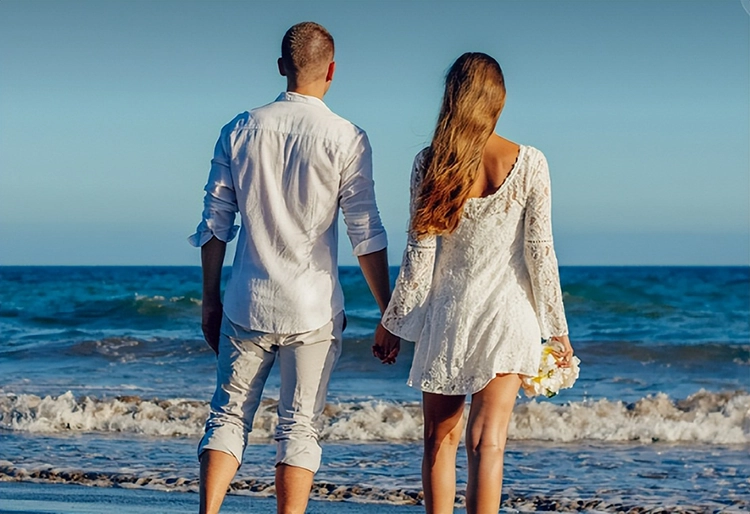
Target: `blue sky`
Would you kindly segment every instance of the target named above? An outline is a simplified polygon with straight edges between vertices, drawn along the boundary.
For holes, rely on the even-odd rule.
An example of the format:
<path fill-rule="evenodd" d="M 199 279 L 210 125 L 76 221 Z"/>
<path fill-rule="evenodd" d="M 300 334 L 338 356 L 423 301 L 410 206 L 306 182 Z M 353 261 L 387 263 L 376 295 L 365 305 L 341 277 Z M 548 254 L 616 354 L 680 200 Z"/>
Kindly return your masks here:
<path fill-rule="evenodd" d="M 275 65 L 283 32 L 297 21 L 314 20 L 328 27 L 336 41 L 337 74 L 326 101 L 333 110 L 367 130 L 374 148 L 376 185 L 382 217 L 389 232 L 391 263 L 399 263 L 405 237 L 409 172 L 413 157 L 429 140 L 440 99 L 444 73 L 454 59 L 465 51 L 484 51 L 496 57 L 505 71 L 509 97 L 497 128 L 501 135 L 543 150 L 552 166 L 556 245 L 561 264 L 749 264 L 750 258 L 750 18 L 738 0 L 682 1 L 366 1 L 269 2 L 127 1 L 54 2 L 5 0 L 0 5 L 0 264 L 199 264 L 199 253 L 185 242 L 199 220 L 210 156 L 220 127 L 240 112 L 271 101 L 285 87 Z M 347 240 L 342 237 L 342 264 L 354 263 Z"/>

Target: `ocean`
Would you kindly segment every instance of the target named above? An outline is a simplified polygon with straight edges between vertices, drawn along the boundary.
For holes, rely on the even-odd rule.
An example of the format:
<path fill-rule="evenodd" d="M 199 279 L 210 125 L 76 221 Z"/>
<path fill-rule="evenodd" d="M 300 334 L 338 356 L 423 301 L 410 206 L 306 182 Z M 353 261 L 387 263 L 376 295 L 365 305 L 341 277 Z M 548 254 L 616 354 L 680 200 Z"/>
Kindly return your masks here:
<path fill-rule="evenodd" d="M 695 512 L 726 512 L 750 510 L 750 267 L 562 267 L 561 278 L 573 346 L 582 364 L 577 385 L 549 400 L 519 397 L 511 424 L 505 466 L 504 511 L 539 511 L 551 508 L 590 511 L 667 508 Z M 202 431 L 215 381 L 215 358 L 200 334 L 201 274 L 198 267 L 0 267 L 0 481 L 80 484 L 101 487 L 185 492 L 197 490 L 196 446 Z M 317 478 L 313 498 L 408 505 L 420 502 L 421 417 L 419 392 L 404 385 L 412 355 L 412 343 L 404 343 L 396 365 L 383 365 L 371 356 L 372 332 L 380 316 L 358 268 L 344 267 L 340 270 L 349 320 L 343 354 L 333 376 L 322 428 L 323 464 Z M 273 494 L 273 432 L 279 373 L 272 372 L 244 461 L 231 488 L 236 495 L 267 496 Z M 466 476 L 466 458 L 459 452 L 457 505 L 462 505 Z"/>

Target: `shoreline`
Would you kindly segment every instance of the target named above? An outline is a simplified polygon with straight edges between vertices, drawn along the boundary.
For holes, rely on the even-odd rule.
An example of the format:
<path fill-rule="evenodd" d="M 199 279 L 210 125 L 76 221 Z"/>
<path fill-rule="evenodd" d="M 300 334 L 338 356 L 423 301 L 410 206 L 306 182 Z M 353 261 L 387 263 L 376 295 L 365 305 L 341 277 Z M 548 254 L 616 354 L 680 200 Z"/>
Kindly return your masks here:
<path fill-rule="evenodd" d="M 100 514 L 116 507 L 118 514 L 173 514 L 195 512 L 198 507 L 198 495 L 193 493 L 110 487 L 105 488 L 78 484 L 47 484 L 27 482 L 5 482 L 0 482 L 0 514 Z M 341 514 L 404 514 L 421 512 L 421 507 L 392 505 L 380 503 L 337 502 L 311 499 L 306 512 L 310 514 L 324 514 L 330 512 Z M 252 496 L 232 494 L 226 496 L 221 513 L 232 514 L 263 514 L 275 511 L 275 498 L 268 496 Z"/>
<path fill-rule="evenodd" d="M 0 514 L 99 514 L 117 505 L 118 514 L 176 514 L 196 511 L 198 503 L 197 490 L 180 491 L 149 488 L 148 484 L 139 486 L 126 484 L 102 487 L 96 483 L 51 483 L 32 478 L 10 479 L 6 476 L 0 479 Z M 657 513 L 732 513 L 747 512 L 750 502 L 741 500 L 677 505 L 666 503 L 640 502 L 626 494 L 610 491 L 612 497 L 607 500 L 596 498 L 574 498 L 575 490 L 564 491 L 555 496 L 531 495 L 527 497 L 515 494 L 512 488 L 507 488 L 508 494 L 504 494 L 500 512 L 545 512 L 552 511 L 583 512 L 624 512 L 636 514 Z M 424 510 L 421 500 L 421 491 L 411 504 L 404 503 L 404 491 L 397 490 L 377 500 L 345 495 L 353 489 L 368 490 L 356 486 L 331 489 L 329 483 L 315 483 L 306 513 L 311 514 L 323 514 L 333 512 L 340 514 L 415 514 Z M 275 511 L 274 485 L 257 482 L 261 487 L 236 488 L 236 482 L 226 497 L 222 509 L 223 514 L 260 514 Z M 463 493 L 458 491 L 456 508 L 463 511 Z"/>

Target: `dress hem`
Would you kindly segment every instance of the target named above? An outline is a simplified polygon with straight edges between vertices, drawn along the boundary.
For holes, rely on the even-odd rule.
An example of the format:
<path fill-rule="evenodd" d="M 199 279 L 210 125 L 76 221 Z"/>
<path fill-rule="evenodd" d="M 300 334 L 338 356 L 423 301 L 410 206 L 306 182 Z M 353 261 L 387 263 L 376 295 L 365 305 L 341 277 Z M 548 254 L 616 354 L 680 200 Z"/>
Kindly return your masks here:
<path fill-rule="evenodd" d="M 489 383 L 500 374 L 516 374 L 524 376 L 532 376 L 536 375 L 536 372 L 532 373 L 527 373 L 521 370 L 516 370 L 506 371 L 497 371 L 478 388 L 472 391 L 464 392 L 456 392 L 448 393 L 435 389 L 426 389 L 417 384 L 410 378 L 406 381 L 406 385 L 415 389 L 434 394 L 439 394 L 447 396 L 457 396 L 474 394 L 486 388 Z"/>

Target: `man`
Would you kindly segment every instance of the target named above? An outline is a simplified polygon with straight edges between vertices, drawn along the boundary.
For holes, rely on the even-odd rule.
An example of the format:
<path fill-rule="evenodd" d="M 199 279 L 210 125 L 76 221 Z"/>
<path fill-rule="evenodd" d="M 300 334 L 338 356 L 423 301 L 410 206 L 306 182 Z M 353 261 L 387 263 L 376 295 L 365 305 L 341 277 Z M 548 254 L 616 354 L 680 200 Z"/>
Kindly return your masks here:
<path fill-rule="evenodd" d="M 200 513 L 218 513 L 228 486 L 239 467 L 267 376 L 277 355 L 280 362 L 281 383 L 278 410 L 276 472 L 277 509 L 279 513 L 304 513 L 321 454 L 315 422 L 324 408 L 330 374 L 339 356 L 344 322 L 343 297 L 337 271 L 337 215 L 341 206 L 355 255 L 382 313 L 390 298 L 385 235 L 375 202 L 370 146 L 365 132 L 329 110 L 322 100 L 330 86 L 335 71 L 333 39 L 325 28 L 309 21 L 290 27 L 283 39 L 278 71 L 287 78 L 287 90 L 272 103 L 240 115 L 223 128 L 215 149 L 205 195 L 203 219 L 190 243 L 201 248 L 203 275 L 203 332 L 207 342 L 217 353 L 217 384 L 204 437 L 199 444 L 200 472 Z M 220 299 L 220 279 L 226 244 L 238 233 L 234 221 L 237 211 L 241 216 L 238 244 L 223 306 Z M 394 360 L 399 340 L 392 336 L 375 350 L 384 362 Z M 382 338 L 383 327 L 376 328 Z"/>

